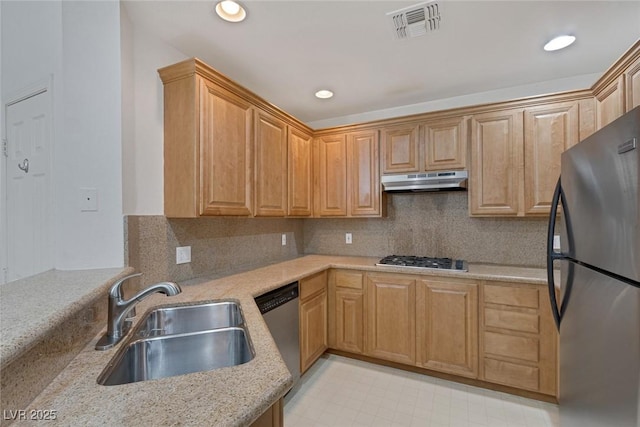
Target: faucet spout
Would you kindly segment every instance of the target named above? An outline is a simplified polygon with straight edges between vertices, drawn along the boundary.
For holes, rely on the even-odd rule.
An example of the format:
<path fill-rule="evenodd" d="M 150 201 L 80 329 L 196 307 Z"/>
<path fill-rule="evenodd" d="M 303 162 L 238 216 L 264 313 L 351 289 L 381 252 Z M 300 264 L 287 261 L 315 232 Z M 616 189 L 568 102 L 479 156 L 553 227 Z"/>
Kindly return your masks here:
<path fill-rule="evenodd" d="M 160 293 L 164 294 L 168 296 L 175 296 L 181 292 L 181 288 L 177 284 L 170 282 L 162 282 L 150 286 L 141 291 L 130 299 L 125 301 L 119 300 L 118 305 L 125 307 L 134 305 L 149 295 L 155 293 Z"/>
<path fill-rule="evenodd" d="M 100 339 L 96 345 L 96 350 L 105 350 L 112 347 L 120 341 L 129 330 L 131 322 L 127 320 L 129 314 L 133 309 L 137 303 L 153 293 L 162 293 L 168 296 L 175 296 L 181 292 L 180 286 L 172 282 L 163 282 L 152 285 L 146 288 L 128 300 L 123 300 L 122 285 L 128 279 L 141 276 L 141 272 L 123 278 L 114 284 L 110 289 L 108 295 L 108 322 L 107 333 Z"/>

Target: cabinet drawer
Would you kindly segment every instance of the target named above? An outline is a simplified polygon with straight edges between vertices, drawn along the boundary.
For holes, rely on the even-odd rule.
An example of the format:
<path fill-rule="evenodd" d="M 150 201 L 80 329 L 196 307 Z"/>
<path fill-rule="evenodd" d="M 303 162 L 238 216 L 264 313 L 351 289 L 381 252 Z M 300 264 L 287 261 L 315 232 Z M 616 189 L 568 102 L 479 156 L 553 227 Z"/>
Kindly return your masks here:
<path fill-rule="evenodd" d="M 484 352 L 490 354 L 524 360 L 532 362 L 539 362 L 539 340 L 536 338 L 531 338 L 488 332 L 484 332 Z"/>
<path fill-rule="evenodd" d="M 484 285 L 484 303 L 490 303 L 531 308 L 539 308 L 539 300 L 538 289 L 533 287 L 513 287 L 490 285 Z"/>
<path fill-rule="evenodd" d="M 515 387 L 532 390 L 539 390 L 539 369 L 535 367 L 525 366 L 492 359 L 484 359 L 484 374 L 485 380 Z"/>
<path fill-rule="evenodd" d="M 496 309 L 488 308 L 484 308 L 484 321 L 485 327 L 493 327 L 525 332 L 539 333 L 539 317 L 537 314 L 523 313 Z"/>
<path fill-rule="evenodd" d="M 337 287 L 348 288 L 362 290 L 363 288 L 363 274 L 358 272 L 337 271 L 335 274 L 335 283 Z"/>
<path fill-rule="evenodd" d="M 322 272 L 314 275 L 300 280 L 300 285 L 299 294 L 301 301 L 321 291 L 326 289 L 326 271 Z"/>

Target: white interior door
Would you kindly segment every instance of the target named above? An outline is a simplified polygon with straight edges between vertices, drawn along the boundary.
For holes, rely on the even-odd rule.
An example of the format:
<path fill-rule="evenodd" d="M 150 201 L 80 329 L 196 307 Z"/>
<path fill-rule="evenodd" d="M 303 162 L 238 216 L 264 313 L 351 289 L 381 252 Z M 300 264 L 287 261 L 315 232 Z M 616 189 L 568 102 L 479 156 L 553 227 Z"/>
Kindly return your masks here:
<path fill-rule="evenodd" d="M 6 106 L 6 121 L 7 155 L 6 168 L 7 268 L 6 279 L 10 281 L 29 276 L 51 269 L 53 265 L 51 250 L 51 200 L 51 136 L 52 124 L 50 91 L 46 90 Z"/>

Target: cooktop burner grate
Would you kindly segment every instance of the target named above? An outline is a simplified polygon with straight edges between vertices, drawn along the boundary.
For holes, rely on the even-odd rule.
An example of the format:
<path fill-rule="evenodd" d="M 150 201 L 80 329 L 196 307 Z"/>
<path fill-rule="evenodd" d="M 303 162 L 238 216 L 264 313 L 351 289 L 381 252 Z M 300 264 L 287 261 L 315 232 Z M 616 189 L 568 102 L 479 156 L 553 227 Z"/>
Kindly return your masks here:
<path fill-rule="evenodd" d="M 404 267 L 424 269 L 433 269 L 463 271 L 467 271 L 467 263 L 463 260 L 456 260 L 449 258 L 419 257 L 420 256 L 406 256 L 393 255 L 382 258 L 376 265 L 379 266 L 389 266 Z"/>

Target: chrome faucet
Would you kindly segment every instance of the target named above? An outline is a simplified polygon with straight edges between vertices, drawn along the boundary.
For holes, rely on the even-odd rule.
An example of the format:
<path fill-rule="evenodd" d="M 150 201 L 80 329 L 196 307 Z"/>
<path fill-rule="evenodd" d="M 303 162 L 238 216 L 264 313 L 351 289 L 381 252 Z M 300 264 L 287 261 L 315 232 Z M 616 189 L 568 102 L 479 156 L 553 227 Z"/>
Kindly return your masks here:
<path fill-rule="evenodd" d="M 110 289 L 108 293 L 108 322 L 107 333 L 103 335 L 96 345 L 96 350 L 105 350 L 111 348 L 121 340 L 130 329 L 132 322 L 130 317 L 135 314 L 135 305 L 150 294 L 158 292 L 170 296 L 174 296 L 180 293 L 181 289 L 177 284 L 170 282 L 162 282 L 150 286 L 128 300 L 124 300 L 122 290 L 122 285 L 126 280 L 143 275 L 138 273 L 123 278 L 116 282 Z"/>

